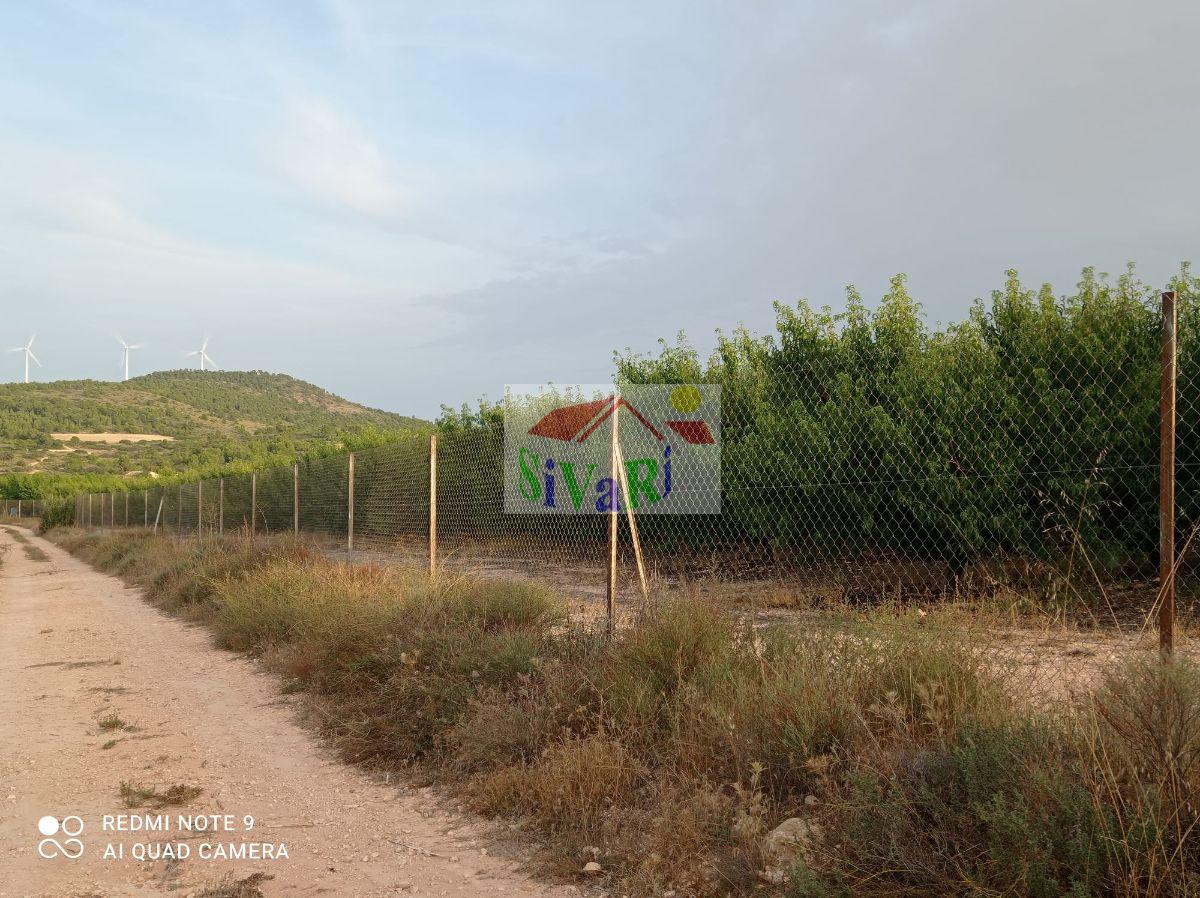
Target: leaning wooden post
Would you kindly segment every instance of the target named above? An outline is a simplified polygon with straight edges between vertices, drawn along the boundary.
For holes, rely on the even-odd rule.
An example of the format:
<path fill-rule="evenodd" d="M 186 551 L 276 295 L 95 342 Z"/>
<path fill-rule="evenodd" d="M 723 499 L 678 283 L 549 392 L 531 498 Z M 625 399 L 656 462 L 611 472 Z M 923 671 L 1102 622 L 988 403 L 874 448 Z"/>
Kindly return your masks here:
<path fill-rule="evenodd" d="M 293 503 L 294 533 L 299 534 L 299 510 L 300 506 L 299 489 L 299 466 L 297 461 L 293 467 Z"/>
<path fill-rule="evenodd" d="M 626 467 L 622 449 L 618 443 L 616 450 L 621 491 L 622 496 L 626 498 L 625 510 L 631 537 L 644 605 L 649 599 L 648 581 L 646 576 L 644 561 L 636 517 L 629 491 Z"/>
<path fill-rule="evenodd" d="M 437 434 L 433 433 L 430 438 L 430 470 L 429 499 L 429 567 L 431 579 L 436 579 L 437 571 L 437 473 L 438 441 Z"/>
<path fill-rule="evenodd" d="M 1161 597 L 1159 622 L 1161 652 L 1171 654 L 1174 648 L 1175 600 L 1175 468 L 1177 326 L 1176 291 L 1162 293 L 1162 314 L 1163 318 L 1161 364 L 1160 415 L 1160 587 Z"/>
<path fill-rule="evenodd" d="M 218 485 L 218 535 L 223 535 L 224 503 L 224 478 L 220 477 Z"/>
<path fill-rule="evenodd" d="M 355 499 L 355 453 L 350 453 L 348 457 L 348 470 L 347 527 L 347 561 L 352 560 L 354 548 L 354 521 Z"/>
<path fill-rule="evenodd" d="M 609 517 L 609 551 L 606 598 L 606 633 L 610 639 L 614 632 L 615 605 L 617 593 L 618 556 L 619 505 L 618 486 L 620 481 L 619 472 L 619 421 L 620 399 L 619 389 L 613 395 L 610 459 L 611 499 Z"/>
<path fill-rule="evenodd" d="M 250 520 L 250 536 L 253 538 L 256 532 L 257 496 L 257 476 L 256 472 L 252 472 L 251 477 L 251 497 Z"/>

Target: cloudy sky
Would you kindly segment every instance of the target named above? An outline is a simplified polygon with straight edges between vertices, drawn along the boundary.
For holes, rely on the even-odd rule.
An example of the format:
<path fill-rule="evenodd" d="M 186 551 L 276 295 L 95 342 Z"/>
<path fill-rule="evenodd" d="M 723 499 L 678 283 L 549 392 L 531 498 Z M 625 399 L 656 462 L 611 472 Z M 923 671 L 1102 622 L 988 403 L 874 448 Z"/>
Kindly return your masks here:
<path fill-rule="evenodd" d="M 877 298 L 891 274 L 904 270 L 932 320 L 954 319 L 1016 266 L 1028 280 L 1070 287 L 1084 264 L 1115 272 L 1132 259 L 1150 282 L 1163 282 L 1183 258 L 1200 258 L 1200 189 L 1197 177 L 1200 5 L 1192 2 L 997 0 L 990 2 L 474 2 L 28 2 L 0 4 L 0 343 L 14 347 L 38 331 L 39 379 L 118 376 L 117 332 L 148 345 L 134 360 L 134 372 L 183 366 L 183 352 L 210 335 L 210 353 L 221 367 L 289 372 L 366 404 L 424 415 L 515 383 L 606 380 L 614 347 L 647 350 L 682 328 L 705 348 L 715 327 L 771 328 L 773 299 L 839 305 L 848 282 Z M 19 376 L 19 356 L 4 355 L 0 378 Z"/>

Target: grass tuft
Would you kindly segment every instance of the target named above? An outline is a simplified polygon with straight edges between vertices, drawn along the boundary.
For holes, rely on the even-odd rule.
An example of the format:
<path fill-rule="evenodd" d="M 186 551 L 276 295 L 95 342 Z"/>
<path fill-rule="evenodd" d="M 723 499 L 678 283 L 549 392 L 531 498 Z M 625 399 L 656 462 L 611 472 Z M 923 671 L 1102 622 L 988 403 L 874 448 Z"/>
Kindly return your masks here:
<path fill-rule="evenodd" d="M 120 785 L 119 794 L 125 806 L 131 809 L 143 808 L 158 809 L 174 806 L 187 805 L 201 795 L 203 791 L 200 787 L 184 784 L 175 784 L 161 791 L 155 788 L 123 781 Z"/>

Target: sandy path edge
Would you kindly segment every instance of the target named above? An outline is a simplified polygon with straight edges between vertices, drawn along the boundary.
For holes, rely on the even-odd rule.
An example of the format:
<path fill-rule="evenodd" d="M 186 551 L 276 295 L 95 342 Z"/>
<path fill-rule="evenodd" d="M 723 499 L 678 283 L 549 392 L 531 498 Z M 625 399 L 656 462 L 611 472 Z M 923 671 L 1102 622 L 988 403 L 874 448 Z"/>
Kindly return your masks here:
<path fill-rule="evenodd" d="M 100 573 L 40 537 L 28 537 L 49 555 L 49 561 L 31 560 L 8 531 L 0 529 L 0 685 L 0 896 L 133 896 L 198 893 L 227 874 L 240 879 L 259 871 L 274 877 L 259 886 L 267 896 L 344 895 L 566 896 L 580 889 L 537 882 L 487 850 L 487 824 L 450 815 L 427 791 L 381 784 L 339 761 L 295 720 L 294 700 L 280 696 L 278 682 L 247 660 L 216 649 L 205 631 L 160 613 L 118 579 Z M 84 823 L 82 858 L 40 858 L 37 822 L 44 815 L 78 815 Z M 178 783 L 199 786 L 204 792 L 185 807 L 129 812 L 117 794 L 123 780 L 163 788 Z M 200 859 L 200 845 L 217 843 L 285 845 L 289 857 L 270 860 Z M 103 831 L 104 814 L 167 815 L 171 830 L 155 834 Z M 179 814 L 234 815 L 234 830 L 197 835 L 177 829 Z M 190 856 L 181 861 L 132 859 L 134 843 L 186 843 Z M 101 730 L 99 720 L 113 713 L 133 729 Z M 124 859 L 104 859 L 109 844 L 124 847 Z M 243 831 L 244 815 L 255 817 L 254 830 Z"/>

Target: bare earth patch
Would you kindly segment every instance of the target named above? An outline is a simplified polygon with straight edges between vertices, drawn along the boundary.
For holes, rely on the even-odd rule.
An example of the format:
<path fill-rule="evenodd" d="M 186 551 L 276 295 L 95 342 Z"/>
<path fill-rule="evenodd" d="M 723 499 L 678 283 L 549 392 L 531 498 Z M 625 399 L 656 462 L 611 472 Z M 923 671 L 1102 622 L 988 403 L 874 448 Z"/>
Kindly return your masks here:
<path fill-rule="evenodd" d="M 53 439 L 65 442 L 75 439 L 84 442 L 115 444 L 123 441 L 136 442 L 161 441 L 174 441 L 175 437 L 157 434 L 133 433 L 51 433 L 50 435 Z"/>

